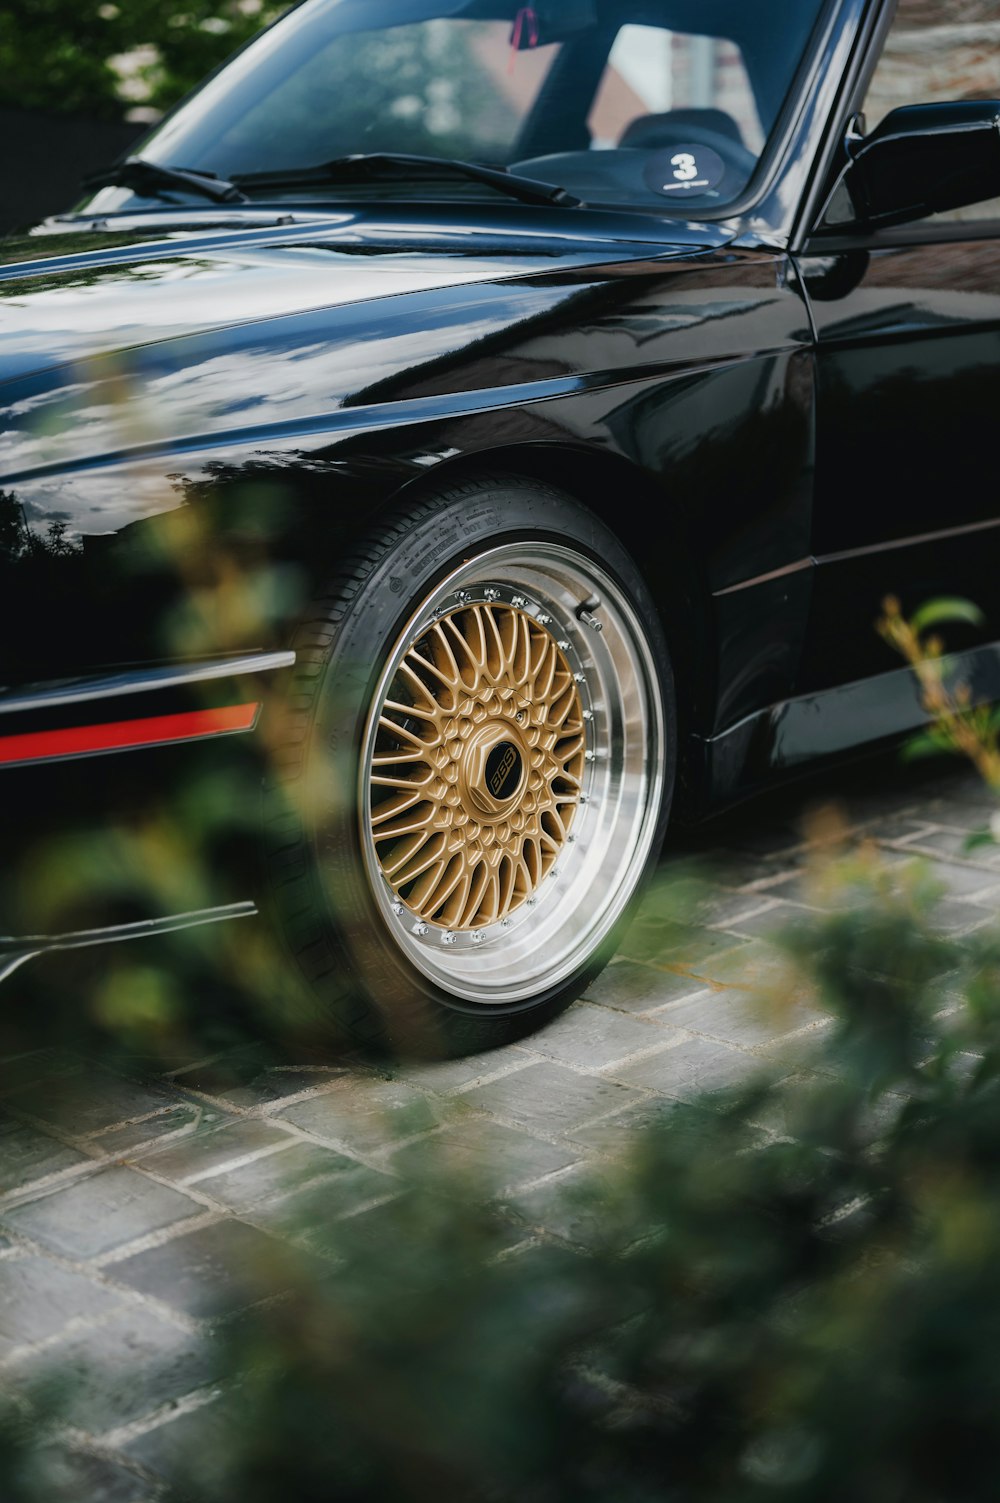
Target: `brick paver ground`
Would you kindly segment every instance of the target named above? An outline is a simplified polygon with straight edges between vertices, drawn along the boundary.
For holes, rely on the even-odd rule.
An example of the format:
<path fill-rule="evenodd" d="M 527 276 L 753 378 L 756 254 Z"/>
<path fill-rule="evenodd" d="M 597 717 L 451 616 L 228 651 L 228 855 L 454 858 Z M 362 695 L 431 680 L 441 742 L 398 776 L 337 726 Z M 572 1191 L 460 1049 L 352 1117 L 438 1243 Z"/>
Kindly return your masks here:
<path fill-rule="evenodd" d="M 986 824 L 992 805 L 974 775 L 958 766 L 915 774 L 886 759 L 771 795 L 674 841 L 619 956 L 575 1007 L 538 1035 L 516 1046 L 476 1058 L 375 1069 L 353 1060 L 273 1066 L 236 1088 L 212 1061 L 165 1076 L 125 1075 L 89 1059 L 44 1050 L 19 1059 L 0 1106 L 0 1385 L 17 1393 L 48 1363 L 76 1379 L 68 1420 L 76 1449 L 67 1462 L 67 1497 L 100 1503 L 153 1499 L 219 1392 L 203 1340 L 207 1325 L 247 1305 L 250 1273 L 273 1238 L 294 1235 L 319 1257 L 336 1217 L 366 1215 L 377 1235 L 379 1207 L 399 1191 L 400 1177 L 433 1136 L 460 1163 L 498 1173 L 513 1243 L 537 1237 L 586 1238 L 565 1191 L 586 1166 L 603 1161 L 664 1104 L 738 1080 L 765 1059 L 796 1069 L 811 1033 L 825 1025 L 805 999 L 792 996 L 779 1011 L 760 1007 L 782 964 L 767 935 L 817 901 L 806 872 L 803 817 L 821 799 L 837 800 L 852 830 L 877 842 L 891 862 L 923 857 L 947 890 L 941 920 L 956 934 L 992 922 L 1000 899 L 1000 848 L 963 853 L 967 833 Z M 702 907 L 684 926 L 672 923 L 674 874 L 692 858 L 707 867 Z M 16 1005 L 16 988 L 7 987 L 3 1004 Z"/>

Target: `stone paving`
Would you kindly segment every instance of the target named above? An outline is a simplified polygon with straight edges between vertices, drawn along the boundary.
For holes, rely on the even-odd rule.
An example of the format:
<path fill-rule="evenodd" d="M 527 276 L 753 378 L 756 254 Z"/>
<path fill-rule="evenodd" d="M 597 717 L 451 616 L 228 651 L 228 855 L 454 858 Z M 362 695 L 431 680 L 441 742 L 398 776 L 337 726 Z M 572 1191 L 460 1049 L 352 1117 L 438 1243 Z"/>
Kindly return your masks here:
<path fill-rule="evenodd" d="M 771 795 L 694 832 L 676 836 L 619 956 L 573 1009 L 532 1039 L 494 1053 L 457 1061 L 377 1069 L 352 1060 L 273 1066 L 235 1088 L 222 1060 L 203 1062 L 166 1076 L 124 1075 L 92 1060 L 46 1049 L 17 1060 L 0 1107 L 0 1387 L 17 1394 L 48 1364 L 72 1378 L 64 1497 L 86 1503 L 125 1503 L 158 1498 L 195 1420 L 219 1392 L 202 1337 L 208 1326 L 247 1305 L 253 1268 L 275 1239 L 292 1235 L 319 1257 L 335 1218 L 366 1215 L 377 1235 L 379 1207 L 394 1195 L 410 1163 L 434 1137 L 458 1163 L 498 1173 L 513 1246 L 528 1237 L 584 1237 L 564 1191 L 587 1166 L 603 1162 L 665 1103 L 738 1080 L 765 1059 L 796 1067 L 797 1050 L 824 1022 L 803 997 L 792 996 L 780 1010 L 762 1008 L 760 994 L 773 990 L 782 962 L 766 936 L 816 901 L 807 876 L 803 818 L 811 806 L 833 799 L 853 831 L 877 842 L 891 862 L 922 856 L 947 890 L 941 921 L 957 934 L 991 922 L 1000 899 L 1000 848 L 964 853 L 965 836 L 986 824 L 992 805 L 975 776 L 959 766 L 905 773 L 888 758 Z M 672 878 L 691 859 L 703 864 L 707 879 L 698 913 L 679 927 L 672 919 Z"/>

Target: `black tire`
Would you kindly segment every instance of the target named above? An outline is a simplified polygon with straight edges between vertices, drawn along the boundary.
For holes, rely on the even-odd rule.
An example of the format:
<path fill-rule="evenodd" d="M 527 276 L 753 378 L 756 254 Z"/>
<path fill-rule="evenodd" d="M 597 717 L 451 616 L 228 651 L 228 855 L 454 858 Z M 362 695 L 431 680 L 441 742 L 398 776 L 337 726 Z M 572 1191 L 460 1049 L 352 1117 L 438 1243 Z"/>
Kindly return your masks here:
<path fill-rule="evenodd" d="M 552 1017 L 579 995 L 612 954 L 637 894 L 657 859 L 666 826 L 677 756 L 671 668 L 656 609 L 638 569 L 610 531 L 580 503 L 546 484 L 499 475 L 464 483 L 398 511 L 352 556 L 298 631 L 296 676 L 267 819 L 268 870 L 279 923 L 323 1020 L 369 1046 L 436 1055 L 477 1051 L 512 1041 Z"/>

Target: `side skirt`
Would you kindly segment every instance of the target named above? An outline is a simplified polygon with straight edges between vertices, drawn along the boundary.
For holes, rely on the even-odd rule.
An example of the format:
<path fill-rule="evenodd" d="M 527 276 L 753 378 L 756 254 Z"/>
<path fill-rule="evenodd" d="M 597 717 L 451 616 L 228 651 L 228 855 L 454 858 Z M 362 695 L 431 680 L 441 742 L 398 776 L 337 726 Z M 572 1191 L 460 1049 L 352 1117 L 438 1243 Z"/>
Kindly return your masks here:
<path fill-rule="evenodd" d="M 916 676 L 909 668 L 902 668 L 815 694 L 787 700 L 752 714 L 714 738 L 693 737 L 695 788 L 700 783 L 703 796 L 698 804 L 719 806 L 747 797 L 781 777 L 874 749 L 922 729 L 928 722 Z M 945 658 L 946 682 L 969 687 L 972 703 L 1000 702 L 1000 641 Z"/>

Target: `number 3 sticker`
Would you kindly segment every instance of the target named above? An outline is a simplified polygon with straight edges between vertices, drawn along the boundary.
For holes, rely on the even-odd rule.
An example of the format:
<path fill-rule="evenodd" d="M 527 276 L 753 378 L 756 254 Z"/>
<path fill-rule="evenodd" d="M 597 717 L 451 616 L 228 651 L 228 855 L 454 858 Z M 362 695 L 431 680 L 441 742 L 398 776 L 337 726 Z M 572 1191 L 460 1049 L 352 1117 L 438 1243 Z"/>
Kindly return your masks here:
<path fill-rule="evenodd" d="M 644 176 L 647 186 L 657 193 L 670 197 L 682 197 L 690 193 L 703 194 L 717 187 L 725 175 L 725 165 L 720 155 L 707 146 L 683 144 L 657 153 L 650 158 L 644 169 Z"/>

